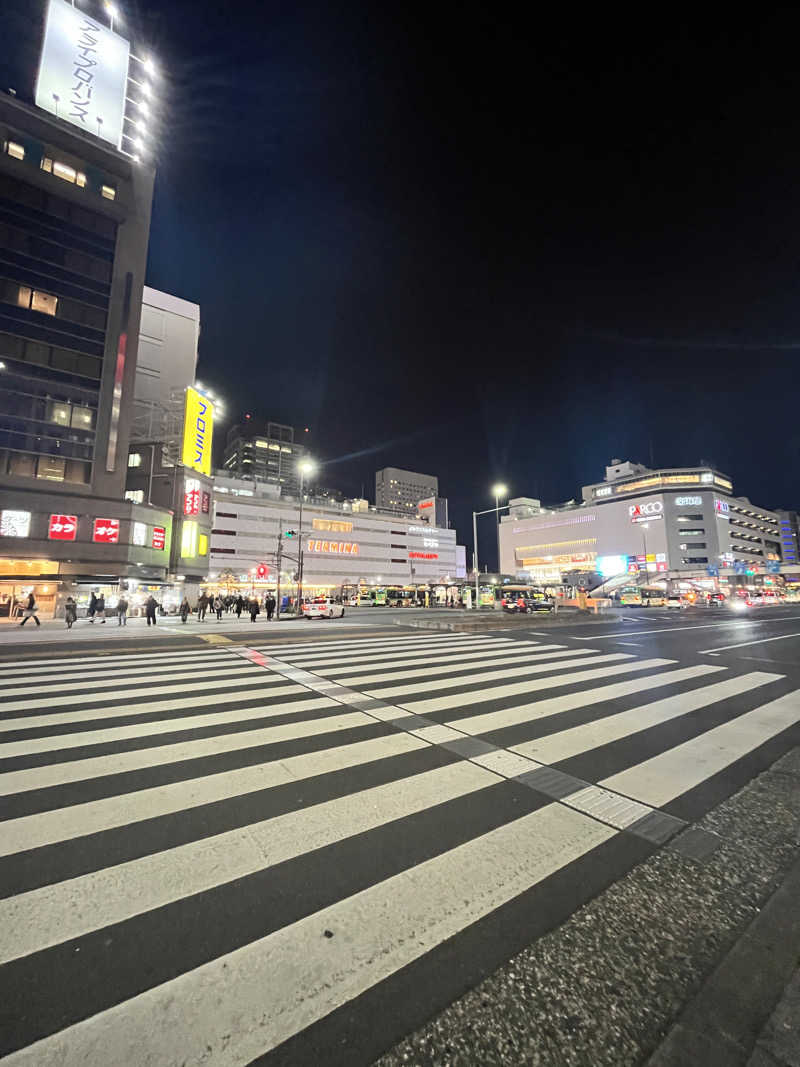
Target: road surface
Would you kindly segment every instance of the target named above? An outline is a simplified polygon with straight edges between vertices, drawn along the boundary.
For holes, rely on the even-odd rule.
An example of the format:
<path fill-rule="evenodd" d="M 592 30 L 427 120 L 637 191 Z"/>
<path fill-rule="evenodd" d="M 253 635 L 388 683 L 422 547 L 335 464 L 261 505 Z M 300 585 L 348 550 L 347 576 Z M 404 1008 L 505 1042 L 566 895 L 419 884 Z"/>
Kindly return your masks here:
<path fill-rule="evenodd" d="M 501 632 L 432 631 L 391 624 L 432 618 L 428 612 L 276 626 L 219 625 L 220 644 L 201 643 L 173 625 L 156 635 L 62 633 L 0 634 L 0 786 L 2 790 L 0 941 L 3 1019 L 0 1051 L 11 1064 L 370 1063 L 658 850 L 800 742 L 800 610 L 783 607 L 741 619 L 725 614 L 634 611 L 617 620 L 556 626 L 536 617 Z"/>

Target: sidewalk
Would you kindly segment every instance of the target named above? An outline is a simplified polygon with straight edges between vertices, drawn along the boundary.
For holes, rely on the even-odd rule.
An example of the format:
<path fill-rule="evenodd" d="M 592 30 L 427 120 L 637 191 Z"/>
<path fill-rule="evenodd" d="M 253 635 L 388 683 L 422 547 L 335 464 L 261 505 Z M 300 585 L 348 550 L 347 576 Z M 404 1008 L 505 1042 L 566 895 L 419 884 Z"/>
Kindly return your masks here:
<path fill-rule="evenodd" d="M 800 965 L 786 989 L 778 1005 L 760 1035 L 753 1052 L 747 1063 L 747 1067 L 800 1067 Z"/>

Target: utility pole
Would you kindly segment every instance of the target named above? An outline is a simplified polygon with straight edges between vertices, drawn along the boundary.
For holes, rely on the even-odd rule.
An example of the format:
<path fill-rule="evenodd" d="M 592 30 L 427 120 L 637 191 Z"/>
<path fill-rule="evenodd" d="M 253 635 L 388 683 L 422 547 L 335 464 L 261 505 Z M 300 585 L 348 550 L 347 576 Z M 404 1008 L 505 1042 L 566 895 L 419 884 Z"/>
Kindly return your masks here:
<path fill-rule="evenodd" d="M 277 545 L 277 552 L 276 556 L 277 560 L 276 597 L 276 623 L 280 617 L 281 595 L 281 574 L 282 552 L 282 541 L 283 535 L 282 526 L 282 520 L 279 520 L 281 524 L 279 531 Z"/>

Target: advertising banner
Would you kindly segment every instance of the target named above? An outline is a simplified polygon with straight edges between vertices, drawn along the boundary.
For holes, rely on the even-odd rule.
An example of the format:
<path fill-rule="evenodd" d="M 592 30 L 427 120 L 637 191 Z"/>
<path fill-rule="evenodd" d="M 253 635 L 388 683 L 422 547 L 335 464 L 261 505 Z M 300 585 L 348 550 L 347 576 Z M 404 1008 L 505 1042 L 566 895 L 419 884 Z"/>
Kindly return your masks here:
<path fill-rule="evenodd" d="M 186 392 L 182 454 L 182 462 L 185 466 L 205 475 L 211 475 L 211 461 L 213 426 L 213 403 L 191 386 Z"/>
<path fill-rule="evenodd" d="M 63 0 L 49 0 L 35 98 L 37 106 L 120 149 L 121 145 L 129 62 L 129 43 L 94 18 Z"/>

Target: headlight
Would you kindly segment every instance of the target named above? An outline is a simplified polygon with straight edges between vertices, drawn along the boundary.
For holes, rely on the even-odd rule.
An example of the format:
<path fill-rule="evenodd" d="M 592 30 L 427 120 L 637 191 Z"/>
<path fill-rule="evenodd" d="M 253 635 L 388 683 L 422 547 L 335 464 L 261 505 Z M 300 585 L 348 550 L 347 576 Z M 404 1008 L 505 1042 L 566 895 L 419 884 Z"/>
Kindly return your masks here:
<path fill-rule="evenodd" d="M 747 605 L 745 601 L 738 598 L 732 605 L 733 610 L 737 612 L 743 612 L 747 610 Z"/>

